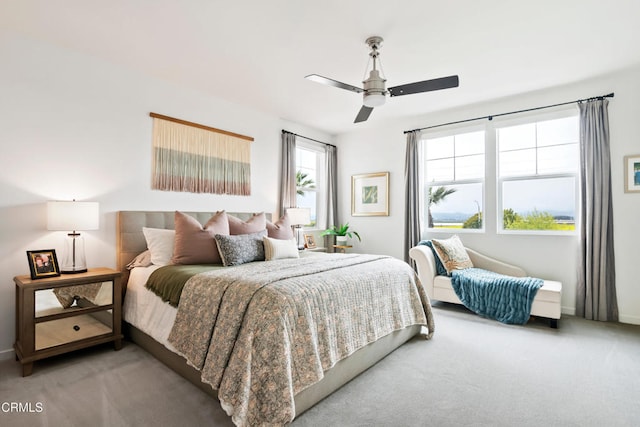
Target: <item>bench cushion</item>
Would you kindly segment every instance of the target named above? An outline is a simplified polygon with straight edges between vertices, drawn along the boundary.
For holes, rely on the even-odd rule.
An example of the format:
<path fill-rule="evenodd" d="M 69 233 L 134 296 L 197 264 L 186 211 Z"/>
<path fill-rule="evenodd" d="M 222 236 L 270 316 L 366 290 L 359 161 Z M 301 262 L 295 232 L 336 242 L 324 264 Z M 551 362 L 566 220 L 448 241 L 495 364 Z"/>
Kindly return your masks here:
<path fill-rule="evenodd" d="M 561 299 L 562 283 L 557 281 L 544 280 L 543 285 L 537 292 L 533 302 L 531 314 L 534 315 L 559 319 L 561 311 Z M 433 282 L 434 288 L 433 299 L 460 304 L 460 300 L 456 296 L 451 283 L 451 279 L 447 276 L 436 276 Z"/>
<path fill-rule="evenodd" d="M 536 295 L 535 300 L 546 301 L 560 304 L 561 300 L 561 294 L 562 286 L 561 282 L 556 281 L 544 280 L 543 286 L 539 289 Z"/>

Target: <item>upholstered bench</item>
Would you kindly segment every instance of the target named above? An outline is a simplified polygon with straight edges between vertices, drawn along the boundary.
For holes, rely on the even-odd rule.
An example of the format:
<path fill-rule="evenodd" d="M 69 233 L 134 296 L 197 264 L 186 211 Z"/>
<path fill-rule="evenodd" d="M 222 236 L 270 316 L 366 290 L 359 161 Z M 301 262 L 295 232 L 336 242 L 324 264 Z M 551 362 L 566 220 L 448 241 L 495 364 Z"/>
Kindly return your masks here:
<path fill-rule="evenodd" d="M 416 263 L 419 278 L 431 300 L 462 304 L 452 286 L 450 276 L 437 275 L 435 257 L 430 247 L 425 245 L 419 245 L 410 249 L 409 255 Z M 553 329 L 558 327 L 558 321 L 561 316 L 561 301 L 562 283 L 557 281 L 544 280 L 543 286 L 538 291 L 531 306 L 531 315 L 550 319 L 550 325 Z M 480 268 L 502 274 L 517 277 L 526 277 L 526 273 L 522 268 L 496 260 L 471 249 L 465 248 L 474 267 Z"/>

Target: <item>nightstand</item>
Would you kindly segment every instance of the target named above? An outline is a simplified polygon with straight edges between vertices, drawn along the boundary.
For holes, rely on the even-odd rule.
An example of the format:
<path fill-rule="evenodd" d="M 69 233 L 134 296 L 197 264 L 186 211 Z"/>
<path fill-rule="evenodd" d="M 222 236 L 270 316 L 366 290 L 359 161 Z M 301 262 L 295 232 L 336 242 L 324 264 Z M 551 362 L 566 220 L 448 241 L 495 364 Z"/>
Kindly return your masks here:
<path fill-rule="evenodd" d="M 350 245 L 333 245 L 331 246 L 337 250 L 337 252 L 346 253 L 346 250 L 353 247 Z"/>
<path fill-rule="evenodd" d="M 84 273 L 64 275 L 36 280 L 32 280 L 29 275 L 14 277 L 16 289 L 16 341 L 14 347 L 17 360 L 23 365 L 23 376 L 31 375 L 34 361 L 107 342 L 114 342 L 115 351 L 122 347 L 121 318 L 121 273 L 113 269 L 101 267 L 90 269 Z M 58 290 L 61 297 L 72 295 L 73 304 L 65 309 L 55 295 L 53 290 Z"/>

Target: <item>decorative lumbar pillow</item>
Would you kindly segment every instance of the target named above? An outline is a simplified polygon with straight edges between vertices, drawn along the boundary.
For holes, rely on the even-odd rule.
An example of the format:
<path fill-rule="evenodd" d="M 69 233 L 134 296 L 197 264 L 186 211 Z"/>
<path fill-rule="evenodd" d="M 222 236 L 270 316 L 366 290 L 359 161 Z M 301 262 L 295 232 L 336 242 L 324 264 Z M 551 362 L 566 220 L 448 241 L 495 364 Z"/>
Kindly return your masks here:
<path fill-rule="evenodd" d="M 161 229 L 143 227 L 142 230 L 147 243 L 147 247 L 150 252 L 150 259 L 153 264 L 163 266 L 171 263 L 174 248 L 175 230 Z"/>
<path fill-rule="evenodd" d="M 175 242 L 172 260 L 172 264 L 221 264 L 222 262 L 214 237 L 216 234 L 225 235 L 229 235 L 229 225 L 226 212 L 220 211 L 210 218 L 203 227 L 198 220 L 189 215 L 176 211 L 175 214 Z"/>
<path fill-rule="evenodd" d="M 293 238 L 286 240 L 265 236 L 263 240 L 265 256 L 265 260 L 268 261 L 279 259 L 292 258 L 299 258 L 299 252 L 296 240 Z"/>
<path fill-rule="evenodd" d="M 223 265 L 227 266 L 238 265 L 255 261 L 265 261 L 265 256 L 263 238 L 267 233 L 266 229 L 255 233 L 236 235 L 226 235 L 216 234 L 215 239 L 222 259 Z"/>
<path fill-rule="evenodd" d="M 266 229 L 266 217 L 263 211 L 262 213 L 255 214 L 249 219 L 247 221 L 243 221 L 240 219 L 235 217 L 228 215 L 229 229 L 231 235 L 238 235 L 255 233 Z"/>
<path fill-rule="evenodd" d="M 146 250 L 141 253 L 129 263 L 127 264 L 126 268 L 130 270 L 137 267 L 147 267 L 153 264 L 151 261 L 151 252 L 148 250 Z"/>
<path fill-rule="evenodd" d="M 455 235 L 450 238 L 442 240 L 432 239 L 432 244 L 439 258 L 446 270 L 448 275 L 454 270 L 469 268 L 474 267 L 461 241 L 457 235 Z"/>
<path fill-rule="evenodd" d="M 294 237 L 288 215 L 285 213 L 279 220 L 274 223 L 266 220 L 266 228 L 268 233 L 268 237 L 276 239 L 290 240 Z"/>

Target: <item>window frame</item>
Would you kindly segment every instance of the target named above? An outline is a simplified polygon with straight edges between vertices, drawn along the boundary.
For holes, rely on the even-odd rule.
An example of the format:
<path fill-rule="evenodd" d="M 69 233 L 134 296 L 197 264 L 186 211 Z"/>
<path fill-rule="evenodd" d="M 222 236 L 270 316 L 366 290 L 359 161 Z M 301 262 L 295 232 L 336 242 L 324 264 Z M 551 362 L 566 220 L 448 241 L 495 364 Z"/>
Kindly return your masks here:
<path fill-rule="evenodd" d="M 304 189 L 305 192 L 312 192 L 316 194 L 316 224 L 312 226 L 309 224 L 303 226 L 305 230 L 314 231 L 323 230 L 327 228 L 327 214 L 326 210 L 328 193 L 326 188 L 328 183 L 326 165 L 327 165 L 326 156 L 326 151 L 324 145 L 310 141 L 304 141 L 298 140 L 296 143 L 296 150 L 299 149 L 312 152 L 316 155 L 316 175 L 315 188 L 311 189 Z M 296 173 L 300 168 L 298 163 L 297 152 L 296 155 Z M 296 187 L 296 192 L 303 187 Z M 309 207 L 307 206 L 297 206 L 300 207 Z M 296 200 L 298 195 L 296 194 Z"/>
<path fill-rule="evenodd" d="M 422 132 L 420 136 L 420 141 L 422 144 L 420 165 L 422 165 L 420 175 L 422 208 L 424 223 L 422 234 L 427 233 L 436 233 L 451 234 L 452 232 L 459 233 L 486 233 L 486 190 L 487 168 L 487 127 L 484 125 L 465 125 L 451 128 L 427 131 Z M 484 132 L 483 151 L 483 171 L 482 178 L 471 178 L 456 180 L 456 164 L 455 146 L 454 144 L 453 165 L 454 165 L 453 180 L 448 180 L 427 182 L 427 140 L 459 135 L 476 132 Z M 428 187 L 465 185 L 468 184 L 481 184 L 482 227 L 477 229 L 469 228 L 443 228 L 429 227 L 428 222 L 428 204 L 426 198 Z"/>
<path fill-rule="evenodd" d="M 580 193 L 580 177 L 579 167 L 580 158 L 576 159 L 577 166 L 574 172 L 537 173 L 539 168 L 537 151 L 540 147 L 536 143 L 536 173 L 532 175 L 517 175 L 504 177 L 500 176 L 500 149 L 498 137 L 498 129 L 516 126 L 579 116 L 579 111 L 574 107 L 566 107 L 542 113 L 538 112 L 524 115 L 516 118 L 500 119 L 490 125 L 495 139 L 495 173 L 496 195 L 496 233 L 508 235 L 539 235 L 562 236 L 576 236 L 579 231 L 579 213 L 581 208 Z M 574 184 L 575 230 L 530 230 L 504 229 L 503 186 L 504 182 L 527 181 L 532 181 L 546 179 L 556 179 L 559 178 L 574 178 Z M 579 148 L 579 133 L 577 143 Z"/>

